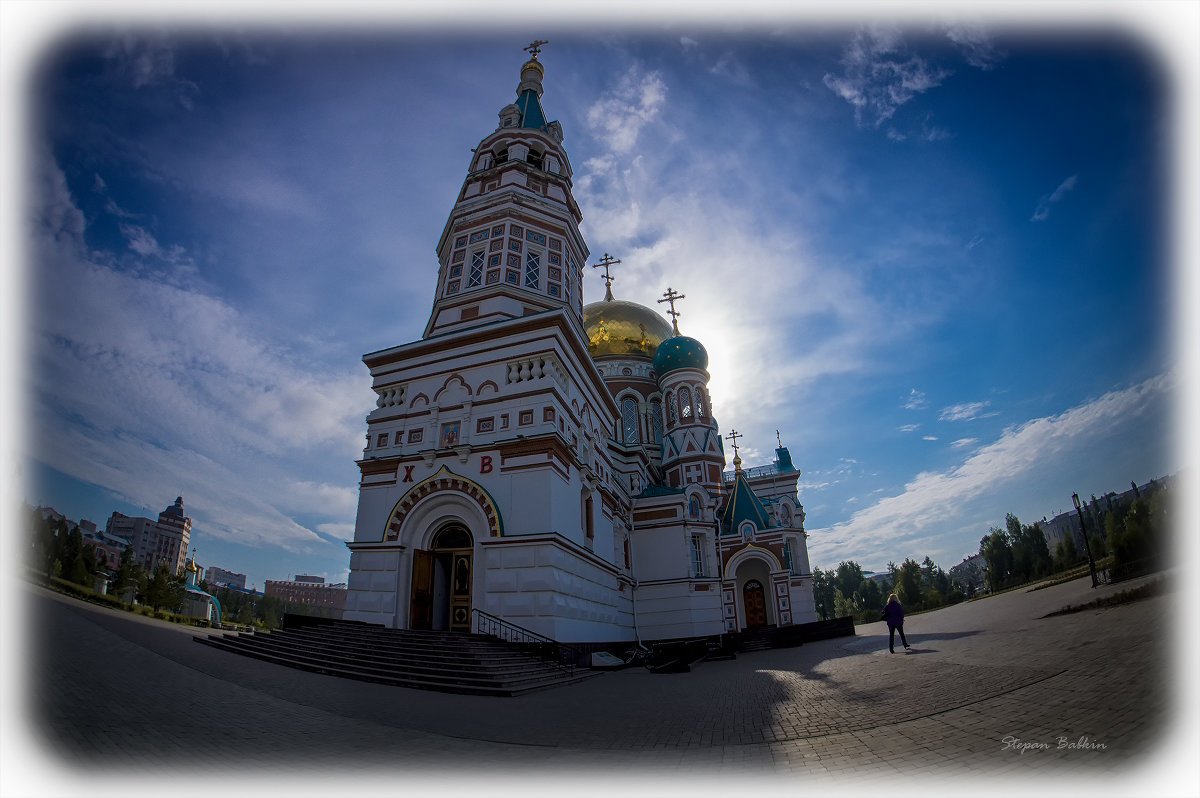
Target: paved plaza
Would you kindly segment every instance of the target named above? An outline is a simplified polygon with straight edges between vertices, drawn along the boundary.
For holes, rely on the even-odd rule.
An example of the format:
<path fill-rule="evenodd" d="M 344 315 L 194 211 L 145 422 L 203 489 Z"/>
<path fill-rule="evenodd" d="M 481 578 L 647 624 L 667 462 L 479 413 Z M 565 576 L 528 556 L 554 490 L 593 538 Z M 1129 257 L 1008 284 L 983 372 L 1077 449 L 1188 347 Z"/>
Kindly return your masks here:
<path fill-rule="evenodd" d="M 318 792 L 357 780 L 367 786 L 414 782 L 515 792 L 569 792 L 718 791 L 740 779 L 785 783 L 808 795 L 841 783 L 879 782 L 889 794 L 926 793 L 954 785 L 979 795 L 1028 783 L 1066 794 L 1196 794 L 1196 759 L 1181 760 L 1179 748 L 1194 739 L 1193 681 L 1171 643 L 1180 596 L 1170 594 L 1108 608 L 1045 618 L 1045 614 L 1138 584 L 1091 588 L 1087 578 L 1036 591 L 1020 590 L 908 618 L 909 651 L 890 655 L 883 623 L 859 626 L 856 636 L 740 655 L 735 660 L 701 663 L 688 674 L 652 674 L 640 668 L 608 673 L 576 685 L 514 698 L 458 696 L 364 683 L 294 670 L 198 645 L 190 630 L 88 605 L 28 585 L 28 611 L 40 633 L 29 641 L 28 673 L 22 677 L 23 727 L 34 794 L 106 794 L 166 780 L 234 794 L 273 794 L 273 788 Z"/>

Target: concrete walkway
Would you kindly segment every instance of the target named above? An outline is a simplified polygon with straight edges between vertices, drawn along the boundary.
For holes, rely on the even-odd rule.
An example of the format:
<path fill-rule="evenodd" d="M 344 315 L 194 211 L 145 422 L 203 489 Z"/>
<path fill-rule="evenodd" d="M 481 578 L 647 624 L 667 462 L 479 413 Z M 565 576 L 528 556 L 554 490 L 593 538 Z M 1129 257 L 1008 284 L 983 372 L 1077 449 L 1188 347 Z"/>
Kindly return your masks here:
<path fill-rule="evenodd" d="M 1042 590 L 1012 592 L 908 618 L 909 652 L 889 654 L 884 624 L 859 626 L 855 637 L 742 655 L 732 661 L 703 663 L 688 674 L 656 675 L 639 668 L 609 673 L 581 684 L 511 699 L 449 695 L 362 683 L 283 668 L 196 644 L 191 630 L 87 605 L 29 585 L 28 609 L 42 633 L 28 643 L 28 671 L 21 677 L 28 774 L 37 794 L 131 794 L 190 784 L 203 794 L 315 793 L 362 782 L 367 788 L 422 784 L 518 792 L 718 792 L 739 778 L 815 793 L 836 784 L 884 781 L 890 795 L 958 785 L 974 795 L 1013 791 L 1024 783 L 1065 794 L 1196 794 L 1200 787 L 1195 761 L 1177 753 L 1195 740 L 1191 683 L 1168 646 L 1177 597 L 1166 596 L 1052 618 L 1042 615 L 1138 584 L 1091 589 L 1085 579 Z"/>

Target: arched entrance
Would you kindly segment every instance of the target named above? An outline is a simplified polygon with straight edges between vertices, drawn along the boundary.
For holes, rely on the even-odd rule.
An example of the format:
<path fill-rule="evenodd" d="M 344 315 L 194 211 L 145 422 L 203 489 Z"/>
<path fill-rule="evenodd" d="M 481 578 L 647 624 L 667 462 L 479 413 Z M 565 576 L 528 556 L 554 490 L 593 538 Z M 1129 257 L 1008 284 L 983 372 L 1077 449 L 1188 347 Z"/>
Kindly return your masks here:
<path fill-rule="evenodd" d="M 410 629 L 470 631 L 473 539 L 467 528 L 459 523 L 451 523 L 444 526 L 433 536 L 429 550 L 414 549 L 409 619 Z"/>
<path fill-rule="evenodd" d="M 751 629 L 767 626 L 767 616 L 765 602 L 765 593 L 762 583 L 755 579 L 751 579 L 746 582 L 743 588 L 743 604 L 746 615 L 746 628 Z"/>

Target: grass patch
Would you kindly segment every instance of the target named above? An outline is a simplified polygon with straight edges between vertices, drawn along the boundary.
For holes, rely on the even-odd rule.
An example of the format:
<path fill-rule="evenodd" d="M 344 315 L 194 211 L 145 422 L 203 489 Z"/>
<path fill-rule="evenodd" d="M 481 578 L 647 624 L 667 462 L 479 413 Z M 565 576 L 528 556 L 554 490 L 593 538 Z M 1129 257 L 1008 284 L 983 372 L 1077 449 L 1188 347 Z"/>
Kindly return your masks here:
<path fill-rule="evenodd" d="M 1166 577 L 1160 577 L 1153 581 L 1134 588 L 1118 592 L 1110 596 L 1097 599 L 1082 605 L 1069 605 L 1059 610 L 1047 614 L 1041 617 L 1046 618 L 1080 612 L 1092 609 L 1098 609 L 1121 605 L 1127 603 L 1159 595 L 1167 591 Z"/>

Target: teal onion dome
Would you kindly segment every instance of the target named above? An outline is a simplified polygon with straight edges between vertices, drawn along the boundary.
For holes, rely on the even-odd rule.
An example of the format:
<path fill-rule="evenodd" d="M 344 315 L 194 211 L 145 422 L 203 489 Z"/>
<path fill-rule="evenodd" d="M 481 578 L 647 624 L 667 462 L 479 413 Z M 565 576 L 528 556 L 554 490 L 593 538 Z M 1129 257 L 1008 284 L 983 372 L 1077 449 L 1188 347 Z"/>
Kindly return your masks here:
<path fill-rule="evenodd" d="M 680 335 L 665 340 L 658 347 L 653 363 L 653 369 L 660 377 L 676 370 L 686 368 L 705 370 L 708 364 L 708 355 L 704 347 L 696 339 Z"/>

